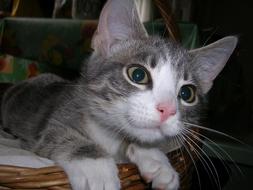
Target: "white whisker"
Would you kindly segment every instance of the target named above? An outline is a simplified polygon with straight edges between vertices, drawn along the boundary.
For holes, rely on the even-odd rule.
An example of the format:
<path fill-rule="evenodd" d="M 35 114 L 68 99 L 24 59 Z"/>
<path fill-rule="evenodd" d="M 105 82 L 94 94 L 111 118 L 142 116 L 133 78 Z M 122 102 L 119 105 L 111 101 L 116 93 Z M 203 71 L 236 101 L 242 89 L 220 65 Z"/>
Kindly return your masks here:
<path fill-rule="evenodd" d="M 177 134 L 174 139 L 173 137 L 174 144 L 180 144 L 180 141 L 179 143 L 178 139 L 179 138 Z M 180 153 L 184 158 L 184 156 L 181 146 L 179 148 Z M 184 164 L 184 168 L 186 171 L 186 165 L 185 158 L 183 160 Z"/>
<path fill-rule="evenodd" d="M 182 143 L 182 145 L 186 151 L 192 161 L 193 164 L 196 170 L 197 177 L 198 179 L 199 187 L 201 190 L 201 182 L 199 172 L 195 161 L 189 150 L 185 144 L 184 145 L 184 140 L 183 140 L 181 135 L 179 136 L 177 136 L 177 138 L 180 143 L 181 145 Z"/>
<path fill-rule="evenodd" d="M 253 148 L 253 147 L 252 147 L 249 145 L 234 137 L 222 132 L 209 128 L 195 124 L 183 121 L 182 122 L 186 125 L 187 125 L 202 129 L 207 131 L 215 133 L 226 137 L 243 145 L 248 147 L 249 148 Z"/>
<path fill-rule="evenodd" d="M 212 177 L 215 182 L 215 183 L 220 190 L 221 188 L 221 186 L 218 173 L 216 168 L 213 163 L 209 157 L 202 149 L 198 144 L 189 137 L 188 138 L 187 134 L 183 133 L 183 137 L 186 143 L 188 143 L 188 145 L 192 147 L 196 155 L 198 155 L 199 158 L 202 164 L 206 170 L 210 179 Z M 202 153 L 205 157 L 205 158 L 200 154 Z M 211 168 L 208 163 L 209 162 L 211 164 Z M 191 144 L 192 142 L 194 145 L 194 146 Z M 193 147 L 196 146 L 196 148 Z M 207 159 L 207 160 L 205 159 L 206 157 Z M 211 176 L 209 175 L 211 174 Z M 209 173 L 210 171 L 210 174 Z M 208 160 L 208 162 L 207 161 Z"/>
<path fill-rule="evenodd" d="M 202 46 L 203 48 L 213 36 L 218 30 L 218 27 L 216 27 L 212 33 L 210 35 L 205 41 Z"/>
<path fill-rule="evenodd" d="M 185 130 L 196 140 L 200 142 L 212 151 L 218 158 L 222 163 L 228 174 L 229 174 L 229 171 L 227 166 L 224 162 L 223 160 L 223 156 L 217 151 L 205 142 L 205 141 L 198 137 L 198 136 L 202 136 L 201 134 L 196 132 L 198 135 L 195 135 L 194 132 L 196 131 L 192 130 L 192 131 L 188 129 Z"/>
<path fill-rule="evenodd" d="M 191 134 L 191 135 L 195 136 L 197 139 L 198 140 L 202 143 L 217 156 L 222 162 L 227 171 L 228 175 L 229 173 L 229 172 L 227 168 L 228 166 L 224 163 L 222 155 L 217 151 L 213 148 L 207 143 L 203 140 L 201 140 L 198 136 L 202 137 L 206 140 L 210 142 L 220 151 L 227 157 L 229 161 L 233 163 L 233 164 L 237 169 L 240 173 L 242 175 L 244 175 L 240 168 L 228 153 L 215 142 L 206 136 L 193 130 L 185 129 L 188 130 Z M 192 134 L 195 133 L 196 135 Z"/>

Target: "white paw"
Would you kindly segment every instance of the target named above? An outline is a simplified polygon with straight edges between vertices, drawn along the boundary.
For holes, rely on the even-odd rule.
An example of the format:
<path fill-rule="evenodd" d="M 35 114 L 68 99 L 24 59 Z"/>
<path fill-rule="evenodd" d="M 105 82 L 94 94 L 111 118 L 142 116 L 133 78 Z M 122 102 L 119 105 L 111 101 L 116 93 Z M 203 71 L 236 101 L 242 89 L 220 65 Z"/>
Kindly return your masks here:
<path fill-rule="evenodd" d="M 168 161 L 167 157 L 160 151 L 157 149 L 147 149 L 141 148 L 135 145 L 129 145 L 129 147 L 127 151 L 127 154 L 130 160 L 137 165 L 140 172 L 142 176 L 146 181 L 151 182 L 152 182 L 152 188 L 162 190 L 175 190 L 179 189 L 179 177 L 178 173 L 174 170 Z"/>
<path fill-rule="evenodd" d="M 159 169 L 154 173 L 152 175 L 152 188 L 162 190 L 175 190 L 179 189 L 179 177 L 177 172 L 170 166 L 165 165 L 161 164 Z"/>
<path fill-rule="evenodd" d="M 88 159 L 68 161 L 59 161 L 59 163 L 64 169 L 67 174 L 71 184 L 73 190 L 119 190 L 120 188 L 120 181 L 118 177 L 118 170 L 116 165 L 113 159 L 105 158 L 100 158 L 98 159 Z"/>

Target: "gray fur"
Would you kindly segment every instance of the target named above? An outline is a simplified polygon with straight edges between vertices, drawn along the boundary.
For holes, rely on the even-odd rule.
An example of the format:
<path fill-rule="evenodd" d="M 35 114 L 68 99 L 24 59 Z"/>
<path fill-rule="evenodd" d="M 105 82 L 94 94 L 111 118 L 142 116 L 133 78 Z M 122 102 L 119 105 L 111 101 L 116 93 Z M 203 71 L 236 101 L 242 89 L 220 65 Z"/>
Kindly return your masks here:
<path fill-rule="evenodd" d="M 54 154 L 71 151 L 67 154 L 70 157 L 81 153 L 85 156 L 104 155 L 99 147 L 96 148 L 96 142 L 89 138 L 85 130 L 86 123 L 84 118 L 89 117 L 105 127 L 113 133 L 116 128 L 105 120 L 107 109 L 110 105 L 117 101 L 123 101 L 127 98 L 134 95 L 139 89 L 133 86 L 126 81 L 122 74 L 122 70 L 125 65 L 133 63 L 147 64 L 146 59 L 151 56 L 155 60 L 161 57 L 166 57 L 173 60 L 173 66 L 177 72 L 178 78 L 182 78 L 186 74 L 190 77 L 199 85 L 199 76 L 195 74 L 191 65 L 193 60 L 187 51 L 169 41 L 162 40 L 156 37 L 150 37 L 148 40 L 139 41 L 125 42 L 131 44 L 127 48 L 123 47 L 118 53 L 106 60 L 92 56 L 88 62 L 87 74 L 84 70 L 83 75 L 77 82 L 70 82 L 50 74 L 43 74 L 36 78 L 25 81 L 18 84 L 9 89 L 3 98 L 2 109 L 3 124 L 5 128 L 9 128 L 12 133 L 22 139 L 24 148 L 31 149 L 40 155 L 52 158 Z M 199 118 L 199 112 L 202 108 L 201 102 L 204 102 L 204 95 L 199 87 L 198 94 L 200 101 L 198 105 L 191 107 L 186 107 L 178 103 L 179 108 L 182 116 L 181 120 L 197 123 Z M 125 131 L 115 132 L 127 141 L 133 140 Z M 87 146 L 87 152 L 83 151 L 85 146 Z M 94 146 L 93 152 L 89 147 Z M 103 115 L 102 119 L 99 115 Z M 134 140 L 138 142 L 138 138 Z"/>
<path fill-rule="evenodd" d="M 136 38 L 122 39 L 116 43 L 114 39 L 106 39 L 111 42 L 111 49 L 107 49 L 109 46 L 100 47 L 101 43 L 95 41 L 95 51 L 88 61 L 84 65 L 81 73 L 81 77 L 76 81 L 67 81 L 61 78 L 51 74 L 43 74 L 35 78 L 24 81 L 17 84 L 8 90 L 4 96 L 2 104 L 2 112 L 3 126 L 9 130 L 13 134 L 21 139 L 23 148 L 30 150 L 41 156 L 50 158 L 59 162 L 59 158 L 63 160 L 78 160 L 86 158 L 102 158 L 106 157 L 119 158 L 125 158 L 125 153 L 126 147 L 130 144 L 137 144 L 141 146 L 148 145 L 156 146 L 157 141 L 147 142 L 142 140 L 125 130 L 123 120 L 132 123 L 127 118 L 129 117 L 116 108 L 118 103 L 122 103 L 127 106 L 129 98 L 133 97 L 141 91 L 152 91 L 152 85 L 144 90 L 138 88 L 128 82 L 123 74 L 123 69 L 130 64 L 138 64 L 152 68 L 162 67 L 162 64 L 171 64 L 176 77 L 176 84 L 181 80 L 191 80 L 197 87 L 198 104 L 191 106 L 186 106 L 181 103 L 178 96 L 177 101 L 177 107 L 180 114 L 179 121 L 186 121 L 194 123 L 198 123 L 205 99 L 207 91 L 205 87 L 207 80 L 209 80 L 208 89 L 214 79 L 203 76 L 203 72 L 210 70 L 218 72 L 214 74 L 216 76 L 221 69 L 211 69 L 224 62 L 228 59 L 234 48 L 237 41 L 236 37 L 229 37 L 214 44 L 203 50 L 200 49 L 195 52 L 189 52 L 180 46 L 168 40 L 157 37 L 150 37 L 144 36 Z M 119 142 L 119 147 L 116 152 L 110 152 L 106 144 L 102 145 L 97 142 L 90 133 L 88 129 L 94 123 L 104 131 L 105 136 L 108 136 L 112 141 Z M 97 33 L 94 38 L 98 35 L 100 40 L 104 34 Z M 205 67 L 201 66 L 203 58 L 205 58 Z M 221 57 L 224 58 L 221 63 L 219 61 Z M 156 79 L 152 78 L 151 84 Z M 141 25 L 139 23 L 132 26 Z M 212 56 L 208 58 L 209 53 Z M 166 137 L 160 140 L 166 140 Z M 137 31 L 144 29 L 140 28 Z"/>

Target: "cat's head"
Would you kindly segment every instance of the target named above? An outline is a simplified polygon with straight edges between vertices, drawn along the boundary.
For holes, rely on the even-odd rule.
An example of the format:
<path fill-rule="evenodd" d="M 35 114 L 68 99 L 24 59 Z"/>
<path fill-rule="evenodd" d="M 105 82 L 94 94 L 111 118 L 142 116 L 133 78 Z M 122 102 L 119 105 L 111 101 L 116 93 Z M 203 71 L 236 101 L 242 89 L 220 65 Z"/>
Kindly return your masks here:
<path fill-rule="evenodd" d="M 212 86 L 214 80 L 222 69 L 232 53 L 237 43 L 237 37 L 226 37 L 212 44 L 202 48 L 189 51 L 170 41 L 162 39 L 158 37 L 149 37 L 139 19 L 137 11 L 133 0 L 109 0 L 105 6 L 101 14 L 97 31 L 93 38 L 93 44 L 94 52 L 88 64 L 87 71 L 87 78 L 89 98 L 90 103 L 89 107 L 91 115 L 99 122 L 110 129 L 112 133 L 117 133 L 122 135 L 129 139 L 150 143 L 172 136 L 179 134 L 184 126 L 182 121 L 197 122 L 199 117 L 199 112 L 204 101 L 204 97 Z"/>

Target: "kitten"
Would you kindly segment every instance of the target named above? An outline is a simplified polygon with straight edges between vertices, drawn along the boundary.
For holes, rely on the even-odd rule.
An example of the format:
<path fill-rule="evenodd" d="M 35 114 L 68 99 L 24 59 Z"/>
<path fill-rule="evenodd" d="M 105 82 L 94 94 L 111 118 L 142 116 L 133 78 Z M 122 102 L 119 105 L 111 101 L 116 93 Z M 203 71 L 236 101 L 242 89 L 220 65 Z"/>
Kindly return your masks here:
<path fill-rule="evenodd" d="M 183 122 L 198 123 L 199 115 L 202 106 L 205 102 L 205 96 L 210 89 L 215 78 L 222 69 L 237 44 L 237 37 L 227 37 L 205 47 L 190 51 L 185 50 L 181 46 L 170 41 L 148 35 L 140 21 L 133 0 L 109 0 L 106 4 L 101 13 L 97 30 L 93 37 L 92 46 L 94 51 L 88 61 L 83 65 L 82 76 L 75 82 L 67 81 L 57 76 L 50 74 L 43 74 L 35 78 L 21 82 L 8 90 L 4 97 L 2 104 L 3 126 L 21 139 L 23 147 L 36 153 L 41 156 L 52 159 L 65 170 L 69 178 L 71 185 L 74 190 L 88 189 L 93 190 L 113 190 L 120 189 L 120 182 L 116 165 L 119 161 L 129 161 L 137 165 L 142 176 L 149 181 L 152 181 L 152 187 L 166 190 L 179 188 L 179 175 L 172 167 L 166 156 L 157 148 L 158 144 L 177 135 L 181 134 L 185 127 Z"/>

